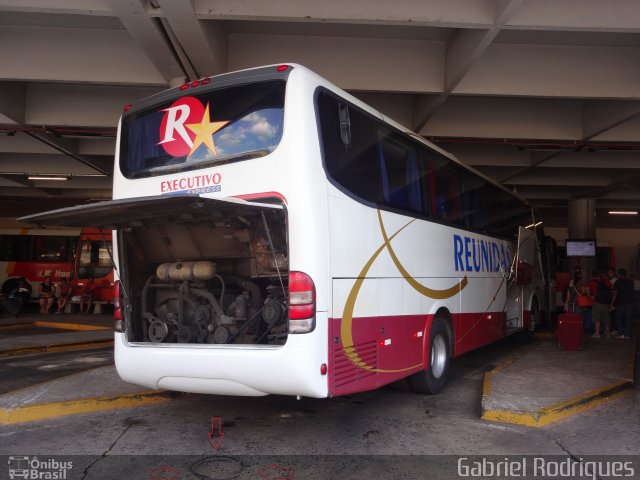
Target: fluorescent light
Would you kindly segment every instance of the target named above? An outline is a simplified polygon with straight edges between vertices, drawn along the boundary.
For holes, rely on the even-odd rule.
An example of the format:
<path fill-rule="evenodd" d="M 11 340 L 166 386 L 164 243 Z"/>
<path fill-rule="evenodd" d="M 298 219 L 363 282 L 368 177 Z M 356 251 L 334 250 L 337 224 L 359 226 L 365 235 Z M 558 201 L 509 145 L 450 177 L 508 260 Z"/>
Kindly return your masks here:
<path fill-rule="evenodd" d="M 638 213 L 638 211 L 620 211 L 612 210 L 608 212 L 611 215 L 637 215 Z"/>
<path fill-rule="evenodd" d="M 70 179 L 70 176 L 66 175 L 29 175 L 27 178 L 30 180 L 54 181 L 66 181 Z"/>
<path fill-rule="evenodd" d="M 542 224 L 542 221 L 539 221 L 539 222 L 532 224 L 529 225 L 523 228 L 528 229 L 534 228 Z"/>

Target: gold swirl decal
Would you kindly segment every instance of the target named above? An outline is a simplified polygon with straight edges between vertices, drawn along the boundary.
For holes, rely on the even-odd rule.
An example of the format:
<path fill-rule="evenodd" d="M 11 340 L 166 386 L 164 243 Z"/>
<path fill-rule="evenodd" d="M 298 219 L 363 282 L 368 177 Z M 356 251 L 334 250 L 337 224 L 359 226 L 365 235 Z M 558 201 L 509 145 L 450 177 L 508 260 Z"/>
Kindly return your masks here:
<path fill-rule="evenodd" d="M 406 281 L 417 291 L 421 294 L 430 298 L 437 299 L 446 299 L 456 295 L 464 288 L 466 287 L 468 280 L 466 276 L 457 284 L 448 289 L 440 290 L 431 289 L 421 284 L 414 279 L 404 267 L 399 260 L 391 244 L 386 232 L 382 219 L 381 212 L 378 210 L 379 221 L 382 234 L 385 241 L 385 245 L 396 267 L 403 276 Z"/>
<path fill-rule="evenodd" d="M 401 369 L 391 370 L 379 369 L 369 365 L 358 357 L 354 344 L 352 332 L 353 316 L 356 301 L 361 288 L 368 273 L 375 261 L 386 247 L 394 263 L 403 277 L 416 291 L 425 296 L 436 299 L 445 299 L 454 296 L 467 286 L 468 280 L 466 276 L 457 284 L 447 289 L 437 290 L 426 287 L 415 280 L 402 265 L 391 245 L 391 240 L 416 220 L 411 220 L 388 238 L 383 222 L 381 213 L 378 209 L 378 215 L 381 231 L 385 242 L 378 248 L 366 263 L 360 272 L 347 298 L 343 312 L 341 326 L 342 347 L 345 354 L 353 363 L 362 368 L 371 371 L 385 373 L 401 372 L 411 370 L 422 366 L 422 363 Z"/>

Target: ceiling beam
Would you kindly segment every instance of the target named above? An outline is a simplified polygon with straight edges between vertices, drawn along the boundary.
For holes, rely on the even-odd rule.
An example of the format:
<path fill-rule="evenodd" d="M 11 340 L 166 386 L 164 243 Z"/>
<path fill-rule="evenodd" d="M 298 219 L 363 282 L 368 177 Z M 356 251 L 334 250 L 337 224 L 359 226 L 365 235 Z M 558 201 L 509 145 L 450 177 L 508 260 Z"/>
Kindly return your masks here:
<path fill-rule="evenodd" d="M 636 101 L 585 101 L 583 109 L 583 140 L 590 140 L 620 125 L 640 116 L 640 102 Z"/>
<path fill-rule="evenodd" d="M 133 38 L 168 84 L 177 84 L 182 83 L 187 75 L 184 66 L 177 61 L 176 54 L 168 45 L 164 32 L 162 32 L 154 18 L 149 15 L 139 0 L 108 0 L 109 5 Z"/>
<path fill-rule="evenodd" d="M 181 50 L 195 71 L 195 77 L 190 80 L 227 72 L 227 40 L 225 30 L 221 22 L 211 21 L 204 23 L 198 19 L 194 10 L 194 0 L 157 0 L 164 14 L 165 27 L 172 32 L 178 44 L 173 46 L 177 51 Z"/>
<path fill-rule="evenodd" d="M 0 0 L 0 11 L 22 12 L 29 13 L 35 12 L 42 13 L 89 15 L 108 15 L 111 13 L 102 0 L 83 0 L 81 3 L 74 0 Z"/>
<path fill-rule="evenodd" d="M 326 0 L 320 1 L 274 0 L 270 1 L 256 0 L 197 0 L 197 13 L 200 18 L 228 20 L 244 19 L 250 20 L 337 23 L 350 23 L 391 25 L 454 27 L 467 26 L 476 28 L 488 25 L 493 21 L 493 7 L 497 0 L 431 0 L 388 2 L 377 2 L 373 3 L 369 0 Z"/>
<path fill-rule="evenodd" d="M 611 103 L 605 102 L 588 102 L 583 110 L 583 137 L 580 141 L 585 142 L 639 116 L 640 116 L 640 102 L 614 102 L 617 108 L 611 108 Z M 545 154 L 539 158 L 532 161 L 530 165 L 519 170 L 504 177 L 499 180 L 501 183 L 510 182 L 516 177 L 521 176 L 546 163 L 553 159 L 555 159 L 568 152 L 557 152 L 549 154 Z M 604 187 L 594 190 L 584 190 L 584 196 L 600 196 L 604 192 L 609 192 L 625 186 L 624 180 L 620 181 L 612 181 Z"/>
<path fill-rule="evenodd" d="M 34 193 L 41 196 L 49 196 L 52 194 L 47 189 L 43 189 L 34 187 L 33 182 L 27 179 L 26 175 L 12 175 L 0 174 L 0 178 L 4 179 L 24 187 L 28 187 L 28 191 L 33 194 Z M 11 187 L 4 187 L 0 189 L 0 190 L 4 190 L 6 188 L 13 188 Z"/>
<path fill-rule="evenodd" d="M 520 7 L 524 0 L 499 0 L 496 4 L 496 13 L 493 25 L 487 30 L 466 29 L 457 31 L 451 39 L 447 42 L 445 58 L 445 72 L 444 91 L 436 96 L 430 96 L 417 104 L 417 108 L 414 113 L 413 131 L 420 132 L 435 112 L 445 101 L 485 52 L 508 20 Z"/>
<path fill-rule="evenodd" d="M 78 144 L 77 140 L 59 138 L 45 133 L 25 131 L 25 134 L 72 158 L 81 163 L 91 168 L 100 174 L 107 176 L 111 175 L 112 172 L 98 161 L 93 160 L 77 153 L 78 149 Z"/>
<path fill-rule="evenodd" d="M 18 82 L 0 82 L 0 115 L 7 117 L 7 119 L 18 124 L 25 123 L 25 118 L 26 92 L 26 87 L 24 83 Z"/>
<path fill-rule="evenodd" d="M 19 84 L 12 82 L 7 82 L 0 91 L 0 112 L 11 121 L 15 122 L 16 129 L 36 140 L 73 159 L 89 167 L 99 174 L 107 176 L 112 174 L 109 168 L 101 165 L 99 160 L 95 161 L 78 153 L 78 141 L 74 139 L 63 139 L 50 134 L 33 131 L 29 131 L 23 123 L 25 117 L 26 91 L 24 84 Z M 31 187 L 32 185 L 28 183 L 25 186 Z M 12 101 L 12 93 L 15 97 Z"/>

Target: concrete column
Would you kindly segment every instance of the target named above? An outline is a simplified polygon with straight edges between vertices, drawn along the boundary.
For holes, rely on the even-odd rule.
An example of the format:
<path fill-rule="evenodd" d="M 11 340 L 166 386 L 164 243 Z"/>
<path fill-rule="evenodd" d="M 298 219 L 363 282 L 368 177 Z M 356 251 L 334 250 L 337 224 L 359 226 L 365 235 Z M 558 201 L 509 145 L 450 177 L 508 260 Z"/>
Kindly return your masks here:
<path fill-rule="evenodd" d="M 583 239 L 596 238 L 596 222 L 595 199 L 591 198 L 577 199 L 569 200 L 568 207 L 568 227 L 569 239 Z M 596 258 L 574 258 L 571 262 L 572 271 L 577 264 L 581 267 L 583 275 L 583 281 L 590 281 L 591 273 L 596 267 Z"/>

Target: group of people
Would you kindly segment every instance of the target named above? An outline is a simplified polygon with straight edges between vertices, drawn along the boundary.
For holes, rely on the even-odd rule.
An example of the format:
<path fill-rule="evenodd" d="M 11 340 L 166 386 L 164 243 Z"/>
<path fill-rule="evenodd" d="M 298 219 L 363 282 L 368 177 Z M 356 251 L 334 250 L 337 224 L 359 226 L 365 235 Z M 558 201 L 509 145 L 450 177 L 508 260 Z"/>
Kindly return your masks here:
<path fill-rule="evenodd" d="M 72 299 L 72 286 L 67 279 L 63 277 L 57 285 L 53 283 L 52 278 L 46 275 L 39 287 L 38 295 L 39 309 L 40 314 L 47 314 L 51 313 L 53 308 L 55 314 L 60 314 L 64 313 L 66 305 Z M 23 276 L 15 280 L 10 288 L 3 304 L 4 309 L 16 315 L 25 311 L 31 299 L 33 291 L 33 287 Z M 90 313 L 93 305 L 96 288 L 97 286 L 93 277 L 90 277 L 80 293 L 80 313 L 86 314 Z"/>
<path fill-rule="evenodd" d="M 57 288 L 60 292 L 57 296 L 56 286 L 52 281 L 50 276 L 46 276 L 40 286 L 39 301 L 41 314 L 46 314 L 50 313 L 53 303 L 57 303 L 57 309 L 55 313 L 59 314 L 63 313 L 66 306 L 71 297 L 72 293 L 71 284 L 64 278 L 62 278 Z M 80 314 L 89 314 L 93 305 L 96 286 L 94 278 L 90 277 L 81 292 L 80 297 Z"/>
<path fill-rule="evenodd" d="M 623 339 L 630 339 L 633 318 L 640 295 L 639 287 L 634 280 L 629 278 L 625 269 L 616 270 L 611 269 L 606 273 L 592 272 L 592 278 L 588 283 L 583 281 L 580 269 L 576 267 L 573 280 L 569 284 L 565 297 L 565 311 L 581 313 L 584 318 L 584 329 L 592 333 L 592 337 L 599 338 L 603 335 L 607 337 L 613 336 Z"/>
<path fill-rule="evenodd" d="M 71 296 L 71 286 L 66 278 L 62 278 L 57 288 L 59 291 L 59 296 L 56 296 L 56 286 L 53 284 L 50 276 L 46 276 L 40 286 L 39 301 L 41 314 L 49 314 L 54 303 L 58 304 L 55 313 L 59 314 L 63 313 L 66 305 Z"/>

